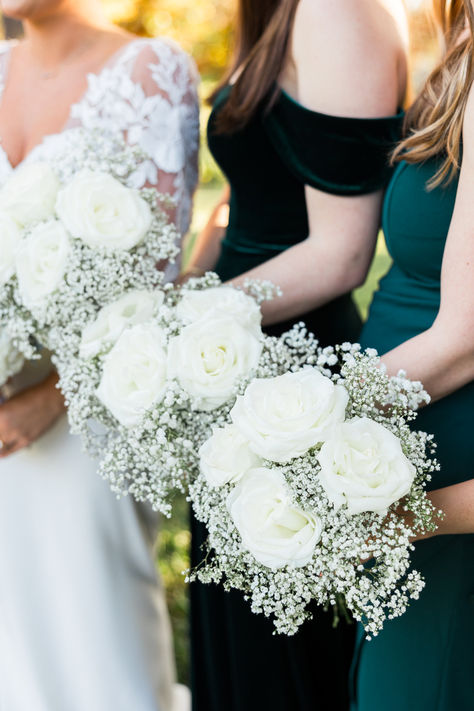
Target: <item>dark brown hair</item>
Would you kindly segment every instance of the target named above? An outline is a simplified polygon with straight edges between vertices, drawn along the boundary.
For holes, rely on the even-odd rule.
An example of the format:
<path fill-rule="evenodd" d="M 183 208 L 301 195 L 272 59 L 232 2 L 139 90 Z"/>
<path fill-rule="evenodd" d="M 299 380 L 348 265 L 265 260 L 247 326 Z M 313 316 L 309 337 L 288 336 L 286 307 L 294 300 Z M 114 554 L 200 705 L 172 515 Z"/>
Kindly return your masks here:
<path fill-rule="evenodd" d="M 278 88 L 275 84 L 280 75 L 287 57 L 294 20 L 299 0 L 239 0 L 235 50 L 233 60 L 223 80 L 211 99 L 228 83 L 233 75 L 238 71 L 238 76 L 231 89 L 229 97 L 218 116 L 216 128 L 219 133 L 231 133 L 244 127 L 265 100 L 267 110 L 271 107 L 278 95 Z"/>
<path fill-rule="evenodd" d="M 470 90 L 474 77 L 473 51 L 474 45 L 474 12 L 470 0 L 434 0 L 434 14 L 441 31 L 444 48 L 444 57 L 428 78 L 422 91 L 407 114 L 406 121 L 407 136 L 397 148 L 394 154 L 394 160 L 405 160 L 411 163 L 418 163 L 439 155 L 443 156 L 440 168 L 429 183 L 429 187 L 434 187 L 453 178 L 459 170 L 463 121 Z"/>

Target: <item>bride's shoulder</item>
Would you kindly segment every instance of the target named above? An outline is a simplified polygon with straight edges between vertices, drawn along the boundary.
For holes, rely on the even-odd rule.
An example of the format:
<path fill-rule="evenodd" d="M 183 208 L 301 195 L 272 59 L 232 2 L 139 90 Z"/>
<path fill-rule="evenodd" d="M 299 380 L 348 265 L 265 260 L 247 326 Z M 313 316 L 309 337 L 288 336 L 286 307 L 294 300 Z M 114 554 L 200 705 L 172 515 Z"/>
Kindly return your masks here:
<path fill-rule="evenodd" d="M 167 91 L 170 84 L 183 87 L 191 87 L 196 85 L 198 81 L 198 74 L 196 66 L 191 57 L 172 39 L 164 37 L 155 37 L 151 38 L 138 38 L 132 41 L 126 46 L 121 59 L 129 68 L 131 78 L 145 88 L 151 88 L 150 83 L 160 89 Z"/>

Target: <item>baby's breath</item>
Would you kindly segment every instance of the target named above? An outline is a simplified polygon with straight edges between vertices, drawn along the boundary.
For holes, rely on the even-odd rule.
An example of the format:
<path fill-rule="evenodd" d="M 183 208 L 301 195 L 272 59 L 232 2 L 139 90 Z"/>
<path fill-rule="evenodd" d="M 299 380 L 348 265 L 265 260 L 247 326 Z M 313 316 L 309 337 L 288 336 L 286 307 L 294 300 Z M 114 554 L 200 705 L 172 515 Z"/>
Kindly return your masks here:
<path fill-rule="evenodd" d="M 190 497 L 196 516 L 208 528 L 208 540 L 202 552 L 203 563 L 188 573 L 188 581 L 221 582 L 226 589 L 234 588 L 242 591 L 255 613 L 272 617 L 276 633 L 292 635 L 311 614 L 309 603 L 314 602 L 326 608 L 336 606 L 342 598 L 353 617 L 363 623 L 368 637 L 376 636 L 386 620 L 402 615 L 412 599 L 417 599 L 425 584 L 420 573 L 410 569 L 411 540 L 418 534 L 435 529 L 438 515 L 426 495 L 425 484 L 438 466 L 433 456 L 433 437 L 410 427 L 419 405 L 430 400 L 420 383 L 409 381 L 403 373 L 388 377 L 375 350 L 362 351 L 359 345 L 346 343 L 336 347 L 320 348 L 315 338 L 300 324 L 280 338 L 266 338 L 258 376 L 271 377 L 311 365 L 347 389 L 349 400 L 346 412 L 347 418 L 368 417 L 382 424 L 399 438 L 404 453 L 416 469 L 416 478 L 402 506 L 412 517 L 402 517 L 395 502 L 384 515 L 372 512 L 349 515 L 346 507 L 336 509 L 329 501 L 319 478 L 318 446 L 284 466 L 265 461 L 265 466 L 281 470 L 289 487 L 294 504 L 318 517 L 322 523 L 323 532 L 310 563 L 302 567 L 286 566 L 275 570 L 258 563 L 251 553 L 243 548 L 241 537 L 229 513 L 227 501 L 234 484 L 214 488 L 202 473 L 197 474 L 190 488 Z"/>

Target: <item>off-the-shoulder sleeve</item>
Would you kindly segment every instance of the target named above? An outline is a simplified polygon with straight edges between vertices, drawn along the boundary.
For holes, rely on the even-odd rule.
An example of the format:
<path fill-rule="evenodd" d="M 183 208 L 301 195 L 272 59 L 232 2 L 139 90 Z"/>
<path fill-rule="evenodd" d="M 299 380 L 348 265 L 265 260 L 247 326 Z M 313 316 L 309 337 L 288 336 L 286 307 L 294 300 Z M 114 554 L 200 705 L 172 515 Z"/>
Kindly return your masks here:
<path fill-rule="evenodd" d="M 401 134 L 403 112 L 390 117 L 361 119 L 331 116 L 312 111 L 292 100 L 286 93 L 282 93 L 270 112 L 264 116 L 263 122 L 267 135 L 287 167 L 303 183 L 325 192 L 346 196 L 356 196 L 376 191 L 386 185 L 392 172 L 389 156 Z"/>

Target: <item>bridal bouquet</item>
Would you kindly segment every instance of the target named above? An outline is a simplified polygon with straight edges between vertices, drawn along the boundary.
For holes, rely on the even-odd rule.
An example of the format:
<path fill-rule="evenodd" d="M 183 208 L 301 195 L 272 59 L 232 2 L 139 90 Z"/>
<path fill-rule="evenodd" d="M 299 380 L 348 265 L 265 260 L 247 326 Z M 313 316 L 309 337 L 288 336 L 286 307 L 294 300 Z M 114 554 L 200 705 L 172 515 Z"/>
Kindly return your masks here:
<path fill-rule="evenodd" d="M 79 334 L 86 323 L 91 320 L 102 306 L 133 288 L 154 289 L 161 285 L 164 274 L 157 269 L 157 262 L 173 259 L 177 253 L 177 235 L 162 209 L 157 205 L 156 191 L 147 189 L 135 190 L 126 184 L 142 158 L 137 149 L 127 146 L 122 137 L 78 130 L 67 132 L 63 153 L 58 153 L 53 164 L 46 162 L 28 163 L 17 169 L 0 189 L 0 221 L 2 228 L 2 252 L 0 256 L 0 321 L 25 357 L 34 357 L 37 341 L 60 352 L 68 342 L 67 350 L 74 350 L 76 342 L 68 343 L 69 334 Z"/>
<path fill-rule="evenodd" d="M 424 584 L 418 571 L 409 571 L 411 539 L 417 532 L 434 529 L 436 514 L 423 488 L 437 464 L 431 457 L 432 437 L 408 427 L 418 404 L 428 398 L 420 383 L 408 381 L 403 375 L 387 377 L 375 352 L 347 344 L 334 348 L 318 349 L 298 327 L 274 344 L 275 350 L 287 348 L 291 365 L 284 374 L 256 378 L 239 395 L 224 426 L 219 423 L 200 449 L 200 474 L 190 488 L 190 496 L 197 518 L 207 525 L 209 553 L 201 567 L 192 572 L 189 578 L 218 582 L 244 592 L 254 612 L 272 616 L 278 633 L 293 634 L 310 614 L 308 607 L 311 602 L 327 607 L 342 602 L 364 626 L 368 635 L 376 635 L 385 619 L 402 615 L 411 598 L 417 598 Z M 302 366 L 301 355 L 306 349 L 308 365 Z"/>
<path fill-rule="evenodd" d="M 183 490 L 189 473 L 197 470 L 197 450 L 216 422 L 223 421 L 241 388 L 255 375 L 263 346 L 258 301 L 271 295 L 272 289 L 266 284 L 252 286 L 254 298 L 232 288 L 220 288 L 215 274 L 193 281 L 181 289 L 165 283 L 165 275 L 158 265 L 173 260 L 177 253 L 178 236 L 152 189 L 135 190 L 130 184 L 143 156 L 119 136 L 76 130 L 64 134 L 67 139 L 63 152 L 57 154 L 53 165 L 45 162 L 30 163 L 15 172 L 0 191 L 0 218 L 3 222 L 7 248 L 0 257 L 0 320 L 10 345 L 26 358 L 37 358 L 41 349 L 50 351 L 60 378 L 59 385 L 65 397 L 71 431 L 81 436 L 87 450 L 99 459 L 100 472 L 119 494 L 130 493 L 169 514 L 169 497 L 176 488 Z"/>
<path fill-rule="evenodd" d="M 271 295 L 269 285 L 253 285 L 255 298 L 237 289 L 220 286 L 217 276 L 210 274 L 203 278 L 192 280 L 179 289 L 168 285 L 161 291 L 134 290 L 104 307 L 82 333 L 78 358 L 72 360 L 62 373 L 77 431 L 93 441 L 96 436 L 90 429 L 89 422 L 100 423 L 111 433 L 101 445 L 100 472 L 118 494 L 132 494 L 136 499 L 149 501 L 154 508 L 168 515 L 171 509 L 170 500 L 175 490 L 185 491 L 188 480 L 198 469 L 198 448 L 209 436 L 215 423 L 224 423 L 238 395 L 259 371 L 265 344 L 260 324 L 261 314 L 258 301 Z"/>

